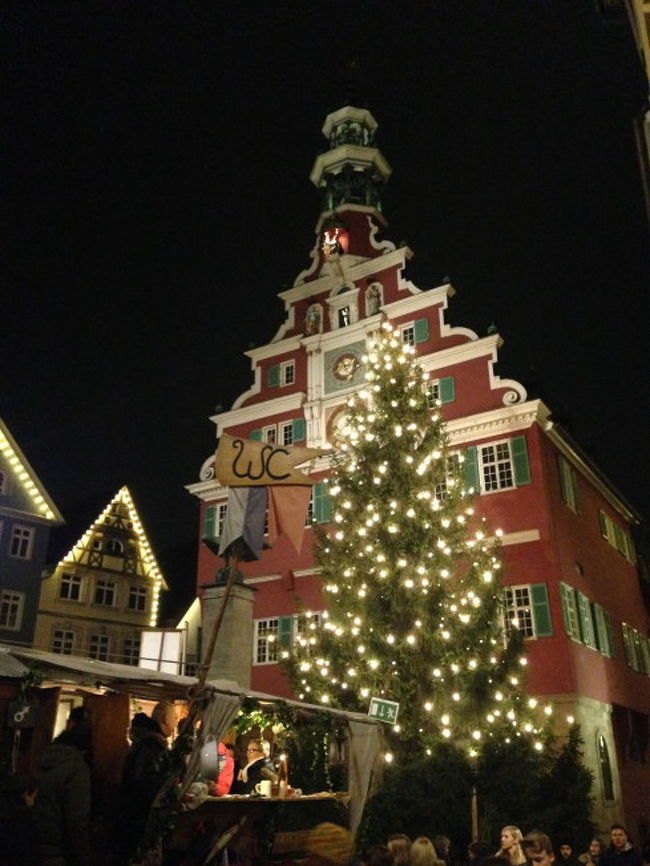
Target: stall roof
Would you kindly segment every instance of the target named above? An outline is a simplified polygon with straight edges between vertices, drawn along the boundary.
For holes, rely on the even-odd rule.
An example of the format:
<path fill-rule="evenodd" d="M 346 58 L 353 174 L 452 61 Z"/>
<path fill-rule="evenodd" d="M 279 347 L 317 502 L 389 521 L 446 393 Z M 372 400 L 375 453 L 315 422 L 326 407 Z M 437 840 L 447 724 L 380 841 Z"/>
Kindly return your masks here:
<path fill-rule="evenodd" d="M 83 686 L 97 688 L 102 687 L 115 691 L 128 693 L 143 698 L 154 700 L 189 700 L 193 689 L 198 685 L 198 678 L 156 671 L 134 666 L 106 662 L 86 658 L 0 644 L 0 679 L 20 679 L 35 665 L 47 679 L 65 685 Z M 236 695 L 242 699 L 249 698 L 265 703 L 283 703 L 310 712 L 326 713 L 349 721 L 364 722 L 377 727 L 378 722 L 361 713 L 356 713 L 334 708 L 304 703 L 243 688 L 238 683 L 228 680 L 211 680 L 206 682 L 206 687 L 216 693 Z"/>

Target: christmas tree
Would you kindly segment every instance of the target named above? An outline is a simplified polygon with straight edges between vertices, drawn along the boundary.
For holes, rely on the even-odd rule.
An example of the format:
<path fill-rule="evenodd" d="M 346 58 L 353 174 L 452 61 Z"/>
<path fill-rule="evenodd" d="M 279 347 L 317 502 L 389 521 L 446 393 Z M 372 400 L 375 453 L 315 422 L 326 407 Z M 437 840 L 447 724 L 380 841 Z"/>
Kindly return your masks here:
<path fill-rule="evenodd" d="M 537 720 L 536 701 L 527 697 L 522 687 L 526 661 L 515 620 L 505 628 L 499 578 L 500 564 L 499 532 L 492 532 L 472 508 L 472 492 L 463 481 L 463 454 L 450 449 L 433 382 L 414 359 L 414 348 L 403 343 L 399 333 L 387 323 L 370 340 L 364 361 L 366 385 L 347 401 L 348 415 L 328 485 L 332 504 L 332 528 L 320 534 L 316 551 L 326 608 L 319 622 L 305 615 L 301 636 L 287 659 L 293 686 L 302 701 L 367 712 L 372 698 L 399 703 L 399 718 L 388 727 L 391 750 L 431 749 L 445 739 L 463 746 L 472 758 L 479 754 L 482 743 L 496 739 L 508 742 L 524 735 L 542 749 L 542 731 Z"/>

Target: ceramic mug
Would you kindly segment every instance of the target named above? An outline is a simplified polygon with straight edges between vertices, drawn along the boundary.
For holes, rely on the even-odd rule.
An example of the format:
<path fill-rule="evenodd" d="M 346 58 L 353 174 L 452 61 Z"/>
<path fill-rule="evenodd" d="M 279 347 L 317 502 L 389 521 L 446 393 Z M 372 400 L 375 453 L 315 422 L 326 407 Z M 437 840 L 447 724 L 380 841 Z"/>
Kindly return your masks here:
<path fill-rule="evenodd" d="M 264 797 L 271 797 L 271 780 L 261 780 L 255 787 L 254 792 Z"/>

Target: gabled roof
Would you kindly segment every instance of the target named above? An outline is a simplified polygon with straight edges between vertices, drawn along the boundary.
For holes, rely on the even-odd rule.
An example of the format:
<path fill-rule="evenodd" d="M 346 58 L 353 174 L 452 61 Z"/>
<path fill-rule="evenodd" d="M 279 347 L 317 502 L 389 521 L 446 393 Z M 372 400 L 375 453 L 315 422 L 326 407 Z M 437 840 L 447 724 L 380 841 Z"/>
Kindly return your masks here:
<path fill-rule="evenodd" d="M 134 504 L 128 487 L 123 486 L 58 564 L 57 566 L 74 563 L 92 566 L 92 540 L 98 534 L 113 529 L 123 530 L 134 536 L 138 547 L 138 552 L 144 576 L 151 578 L 156 587 L 164 589 L 168 588 L 141 522 L 138 512 Z"/>
<path fill-rule="evenodd" d="M 21 489 L 34 508 L 33 514 L 38 517 L 55 525 L 59 525 L 65 522 L 61 514 L 34 470 L 29 463 L 11 434 L 6 425 L 0 417 L 0 452 L 16 483 Z"/>

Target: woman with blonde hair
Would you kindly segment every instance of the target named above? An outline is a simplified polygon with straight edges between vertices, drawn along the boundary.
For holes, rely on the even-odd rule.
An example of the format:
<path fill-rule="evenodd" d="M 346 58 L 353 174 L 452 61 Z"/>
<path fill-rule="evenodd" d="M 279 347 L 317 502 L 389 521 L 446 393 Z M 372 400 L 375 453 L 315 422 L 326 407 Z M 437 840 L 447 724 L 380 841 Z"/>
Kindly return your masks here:
<path fill-rule="evenodd" d="M 517 827 L 513 825 L 508 825 L 502 829 L 500 838 L 501 842 L 501 846 L 495 856 L 506 858 L 511 866 L 522 866 L 527 862 L 521 844 L 523 837 L 521 830 Z"/>
<path fill-rule="evenodd" d="M 404 834 L 393 834 L 388 838 L 387 845 L 391 852 L 393 859 L 393 866 L 410 866 L 410 855 L 412 843 L 410 838 Z"/>
<path fill-rule="evenodd" d="M 438 858 L 435 848 L 431 840 L 428 837 L 422 836 L 415 839 L 411 847 L 410 866 L 436 866 L 440 863 L 443 866 L 445 865 Z"/>

